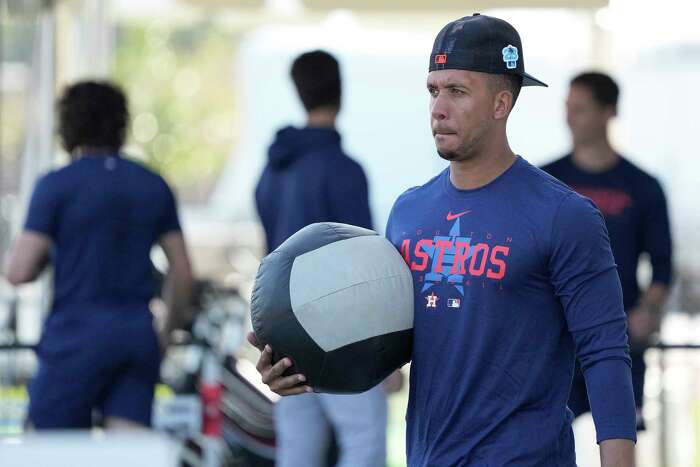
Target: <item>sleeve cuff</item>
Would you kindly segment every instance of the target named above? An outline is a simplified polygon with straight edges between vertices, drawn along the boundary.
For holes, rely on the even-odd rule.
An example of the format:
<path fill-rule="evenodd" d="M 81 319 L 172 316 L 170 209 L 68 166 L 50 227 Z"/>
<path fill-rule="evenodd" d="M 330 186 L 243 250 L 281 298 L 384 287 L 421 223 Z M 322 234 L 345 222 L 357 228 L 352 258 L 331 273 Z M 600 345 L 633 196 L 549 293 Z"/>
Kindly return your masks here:
<path fill-rule="evenodd" d="M 34 232 L 45 235 L 51 238 L 51 230 L 49 226 L 43 225 L 37 223 L 31 222 L 26 222 L 22 230 Z"/>
<path fill-rule="evenodd" d="M 596 427 L 597 435 L 597 443 L 599 444 L 606 440 L 617 439 L 623 439 L 630 440 L 636 443 L 637 441 L 636 429 L 630 430 L 629 427 L 610 425 Z"/>
<path fill-rule="evenodd" d="M 652 284 L 655 283 L 659 283 L 664 285 L 669 286 L 671 282 L 671 273 L 661 273 L 658 275 L 653 275 L 651 280 Z"/>

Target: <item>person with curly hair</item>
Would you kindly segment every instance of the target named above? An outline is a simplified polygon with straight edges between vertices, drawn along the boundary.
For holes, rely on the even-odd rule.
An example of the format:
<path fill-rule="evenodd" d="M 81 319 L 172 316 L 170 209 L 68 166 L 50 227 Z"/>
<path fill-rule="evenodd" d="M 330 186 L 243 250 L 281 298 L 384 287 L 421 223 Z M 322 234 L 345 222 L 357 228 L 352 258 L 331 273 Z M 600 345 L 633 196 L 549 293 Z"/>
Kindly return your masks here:
<path fill-rule="evenodd" d="M 38 429 L 62 429 L 89 428 L 98 414 L 107 428 L 135 428 L 149 426 L 155 385 L 158 380 L 162 346 L 171 330 L 186 313 L 192 282 L 192 273 L 172 191 L 160 176 L 123 156 L 120 151 L 125 139 L 129 117 L 126 97 L 120 89 L 110 83 L 87 81 L 69 86 L 58 101 L 58 134 L 72 161 L 67 166 L 50 172 L 39 179 L 34 189 L 23 230 L 15 242 L 5 266 L 5 277 L 13 286 L 33 281 L 51 264 L 53 268 L 53 300 L 38 347 L 39 369 L 30 386 L 29 426 Z M 163 294 L 169 311 L 160 338 L 155 329 L 149 305 L 155 290 L 150 253 L 155 244 L 161 245 L 170 263 Z"/>

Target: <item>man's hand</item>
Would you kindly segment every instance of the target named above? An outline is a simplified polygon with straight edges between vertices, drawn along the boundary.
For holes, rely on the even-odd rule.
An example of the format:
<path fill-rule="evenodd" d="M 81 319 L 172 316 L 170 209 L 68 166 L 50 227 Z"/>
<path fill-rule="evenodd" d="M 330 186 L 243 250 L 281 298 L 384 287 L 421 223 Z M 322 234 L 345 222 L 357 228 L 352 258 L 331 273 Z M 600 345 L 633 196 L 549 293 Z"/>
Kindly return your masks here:
<path fill-rule="evenodd" d="M 641 306 L 630 311 L 628 318 L 628 328 L 631 341 L 634 344 L 649 345 L 653 335 L 659 331 L 660 327 L 660 314 L 657 313 L 645 306 Z"/>
<path fill-rule="evenodd" d="M 303 384 L 306 380 L 305 376 L 300 374 L 295 374 L 284 378 L 283 373 L 293 364 L 289 358 L 284 358 L 272 366 L 272 357 L 273 353 L 272 348 L 268 345 L 262 346 L 253 332 L 249 332 L 247 335 L 248 342 L 260 350 L 261 354 L 256 366 L 257 370 L 261 374 L 263 383 L 267 385 L 272 391 L 281 396 L 295 395 L 312 392 L 312 388 Z"/>
<path fill-rule="evenodd" d="M 668 285 L 656 282 L 651 284 L 640 300 L 638 306 L 630 311 L 628 317 L 628 330 L 632 346 L 633 345 L 647 346 L 651 344 L 651 340 L 654 335 L 660 331 L 661 323 L 665 301 L 668 294 Z"/>
<path fill-rule="evenodd" d="M 633 441 L 625 439 L 612 439 L 610 440 L 606 440 L 600 443 L 600 449 L 601 467 L 635 467 L 635 446 Z"/>

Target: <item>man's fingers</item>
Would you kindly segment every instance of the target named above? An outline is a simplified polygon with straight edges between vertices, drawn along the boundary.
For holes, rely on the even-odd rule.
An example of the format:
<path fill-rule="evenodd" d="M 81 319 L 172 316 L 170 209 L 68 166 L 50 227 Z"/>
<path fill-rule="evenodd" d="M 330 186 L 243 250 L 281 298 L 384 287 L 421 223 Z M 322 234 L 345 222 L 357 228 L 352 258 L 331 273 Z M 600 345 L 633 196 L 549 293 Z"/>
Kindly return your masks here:
<path fill-rule="evenodd" d="M 263 376 L 270 371 L 270 368 L 272 360 L 272 350 L 269 346 L 265 346 L 257 363 L 256 368 Z"/>
<path fill-rule="evenodd" d="M 292 389 L 306 381 L 305 376 L 298 374 L 296 374 L 291 376 L 280 378 L 275 379 L 269 386 L 273 392 L 277 392 L 285 390 Z"/>
<path fill-rule="evenodd" d="M 301 386 L 307 380 L 302 374 L 296 374 L 285 377 L 282 376 L 285 371 L 292 366 L 292 361 L 288 358 L 284 358 L 272 366 L 272 350 L 269 345 L 265 345 L 256 366 L 256 368 L 262 376 L 262 382 L 270 387 L 272 391 L 282 396 L 302 394 L 313 391 L 309 386 Z M 251 332 L 247 337 L 249 342 L 253 344 L 254 337 Z"/>
<path fill-rule="evenodd" d="M 273 366 L 262 372 L 263 376 L 262 381 L 268 385 L 281 376 L 292 364 L 291 360 L 288 358 L 284 358 Z M 271 359 L 271 350 L 267 345 L 264 354 L 268 352 L 269 348 L 269 358 Z M 262 356 L 260 362 L 263 358 Z M 269 367 L 269 364 L 266 366 Z"/>
<path fill-rule="evenodd" d="M 275 391 L 278 395 L 283 396 L 289 396 L 303 394 L 313 392 L 311 387 L 307 386 L 298 386 L 293 388 L 287 389 L 285 390 Z"/>

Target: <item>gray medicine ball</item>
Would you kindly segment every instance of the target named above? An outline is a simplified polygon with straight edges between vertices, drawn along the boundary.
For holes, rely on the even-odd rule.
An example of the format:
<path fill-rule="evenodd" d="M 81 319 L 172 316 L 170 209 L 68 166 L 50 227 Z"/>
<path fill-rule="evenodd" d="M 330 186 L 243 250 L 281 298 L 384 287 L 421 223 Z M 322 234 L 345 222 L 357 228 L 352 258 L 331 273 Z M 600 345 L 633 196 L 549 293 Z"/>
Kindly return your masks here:
<path fill-rule="evenodd" d="M 360 393 L 377 385 L 393 371 L 409 361 L 411 356 L 413 319 L 413 284 L 411 274 L 402 257 L 389 241 L 370 230 L 338 223 L 318 223 L 303 228 L 263 259 L 258 271 L 252 295 L 251 310 L 253 328 L 260 342 L 273 347 L 275 361 L 287 355 L 295 364 L 286 374 L 303 373 L 308 383 L 316 392 L 344 393 Z"/>

